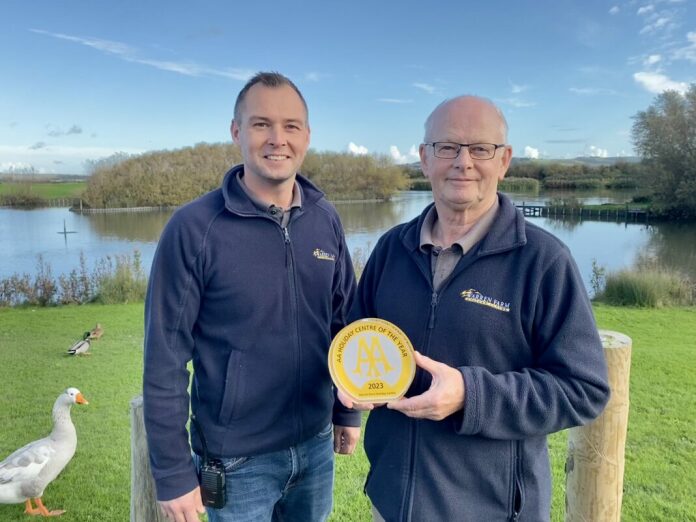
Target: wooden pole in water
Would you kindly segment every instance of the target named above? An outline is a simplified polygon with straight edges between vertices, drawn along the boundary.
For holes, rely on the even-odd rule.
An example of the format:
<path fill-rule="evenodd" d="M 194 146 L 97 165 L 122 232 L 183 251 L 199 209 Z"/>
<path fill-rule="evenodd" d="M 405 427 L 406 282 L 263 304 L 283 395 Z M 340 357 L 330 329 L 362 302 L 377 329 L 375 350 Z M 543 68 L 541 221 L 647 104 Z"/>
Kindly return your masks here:
<path fill-rule="evenodd" d="M 632 340 L 627 336 L 618 332 L 599 330 L 607 360 L 611 397 L 603 413 L 589 425 L 568 429 L 568 450 L 565 470 L 566 474 L 566 503 L 565 522 L 596 521 L 607 522 L 620 521 L 623 487 L 625 447 L 628 420 L 629 402 L 629 378 Z"/>
<path fill-rule="evenodd" d="M 167 522 L 167 518 L 162 513 L 157 505 L 154 482 L 151 473 L 143 414 L 143 401 L 142 396 L 137 396 L 130 402 L 131 412 L 131 495 L 130 522 Z"/>

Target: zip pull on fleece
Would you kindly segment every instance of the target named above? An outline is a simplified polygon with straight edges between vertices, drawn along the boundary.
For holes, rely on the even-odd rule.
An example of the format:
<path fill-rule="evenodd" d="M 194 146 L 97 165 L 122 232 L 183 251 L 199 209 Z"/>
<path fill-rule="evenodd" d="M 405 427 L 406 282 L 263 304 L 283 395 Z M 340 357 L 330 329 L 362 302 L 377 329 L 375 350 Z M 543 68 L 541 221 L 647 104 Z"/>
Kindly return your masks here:
<path fill-rule="evenodd" d="M 438 296 L 437 292 L 433 292 L 432 294 L 431 301 L 431 305 L 430 318 L 428 328 L 430 329 L 434 328 L 435 322 L 435 312 L 438 300 Z"/>

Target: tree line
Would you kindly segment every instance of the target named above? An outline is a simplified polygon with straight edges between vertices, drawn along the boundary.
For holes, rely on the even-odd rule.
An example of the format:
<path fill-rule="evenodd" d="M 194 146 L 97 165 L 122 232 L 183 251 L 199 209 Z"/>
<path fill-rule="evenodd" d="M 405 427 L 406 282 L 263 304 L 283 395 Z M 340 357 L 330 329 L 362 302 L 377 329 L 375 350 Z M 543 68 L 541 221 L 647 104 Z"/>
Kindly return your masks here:
<path fill-rule="evenodd" d="M 645 166 L 639 163 L 620 162 L 610 165 L 592 165 L 530 160 L 513 163 L 510 167 L 506 176 L 508 178 L 526 178 L 538 180 L 542 188 L 549 189 L 590 189 L 603 188 L 614 189 L 637 188 L 644 186 L 647 178 L 647 170 Z"/>
<path fill-rule="evenodd" d="M 592 165 L 546 160 L 519 160 L 512 163 L 500 185 L 500 190 L 528 190 L 551 189 L 596 189 L 600 188 L 617 189 L 642 188 L 647 186 L 649 167 L 641 163 L 620 162 L 610 165 Z M 419 169 L 413 166 L 410 172 L 414 186 L 425 188 L 430 186 Z"/>
<path fill-rule="evenodd" d="M 231 166 L 242 162 L 240 150 L 235 144 L 215 144 L 202 143 L 181 149 L 151 152 L 136 156 L 121 154 L 88 164 L 90 176 L 83 198 L 87 205 L 94 208 L 139 207 L 146 206 L 178 206 L 220 186 L 222 177 Z M 352 155 L 347 153 L 319 152 L 309 150 L 300 171 L 324 191 L 329 199 L 336 200 L 361 199 L 388 199 L 398 191 L 409 188 L 409 181 L 402 168 L 383 156 Z"/>
<path fill-rule="evenodd" d="M 666 91 L 657 96 L 652 104 L 644 111 L 637 112 L 632 129 L 632 137 L 636 149 L 652 172 L 650 184 L 656 201 L 660 203 L 665 213 L 674 218 L 696 219 L 696 84 L 692 84 L 684 94 L 674 91 Z"/>

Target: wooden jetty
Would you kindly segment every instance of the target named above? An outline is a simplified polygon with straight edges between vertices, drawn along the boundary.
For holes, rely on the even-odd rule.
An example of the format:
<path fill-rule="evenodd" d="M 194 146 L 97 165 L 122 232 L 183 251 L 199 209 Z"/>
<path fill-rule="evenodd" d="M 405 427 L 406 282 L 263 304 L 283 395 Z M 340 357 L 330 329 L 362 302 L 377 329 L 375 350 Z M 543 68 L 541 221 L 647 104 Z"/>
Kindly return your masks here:
<path fill-rule="evenodd" d="M 130 207 L 102 208 L 91 208 L 84 205 L 81 199 L 69 208 L 70 211 L 80 214 L 103 214 L 126 213 L 143 213 L 160 211 L 173 210 L 179 207 L 175 206 L 152 206 Z"/>
<path fill-rule="evenodd" d="M 516 205 L 522 212 L 525 217 L 547 217 L 563 219 L 568 218 L 584 220 L 616 221 L 627 222 L 648 222 L 649 214 L 645 209 L 634 209 L 627 206 L 622 209 L 615 207 L 611 209 L 591 208 L 571 206 L 562 206 L 528 205 L 524 203 Z"/>

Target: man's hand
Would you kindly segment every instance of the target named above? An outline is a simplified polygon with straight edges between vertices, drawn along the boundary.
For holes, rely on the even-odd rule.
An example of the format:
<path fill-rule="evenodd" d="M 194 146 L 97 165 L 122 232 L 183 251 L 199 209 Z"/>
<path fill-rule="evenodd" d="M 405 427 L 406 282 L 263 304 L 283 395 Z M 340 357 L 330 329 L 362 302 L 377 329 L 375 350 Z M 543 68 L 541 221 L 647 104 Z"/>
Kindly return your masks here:
<path fill-rule="evenodd" d="M 389 409 L 399 411 L 410 417 L 427 419 L 439 421 L 464 407 L 465 390 L 463 377 L 459 370 L 434 360 L 415 351 L 415 358 L 417 366 L 429 372 L 432 376 L 432 381 L 429 390 L 419 395 L 386 404 Z"/>
<path fill-rule="evenodd" d="M 193 490 L 177 498 L 167 501 L 158 501 L 161 510 L 168 519 L 175 522 L 200 522 L 199 514 L 205 513 L 205 509 L 202 503 L 200 488 L 198 487 Z"/>
<path fill-rule="evenodd" d="M 350 427 L 334 425 L 334 452 L 340 454 L 352 454 L 360 438 L 361 427 Z"/>

